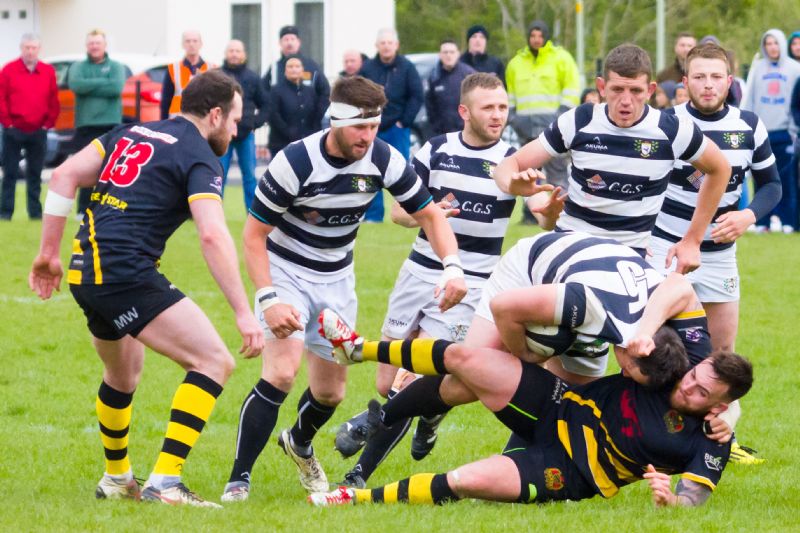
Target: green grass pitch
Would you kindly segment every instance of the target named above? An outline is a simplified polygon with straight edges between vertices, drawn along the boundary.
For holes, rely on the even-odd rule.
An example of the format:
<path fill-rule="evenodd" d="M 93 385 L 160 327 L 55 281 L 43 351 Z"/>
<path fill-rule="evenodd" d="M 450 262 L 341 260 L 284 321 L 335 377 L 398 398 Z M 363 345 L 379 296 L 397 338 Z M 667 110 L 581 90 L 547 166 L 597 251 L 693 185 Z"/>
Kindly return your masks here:
<path fill-rule="evenodd" d="M 49 302 L 39 302 L 27 288 L 28 269 L 39 245 L 40 223 L 25 220 L 23 188 L 19 187 L 16 219 L 0 224 L 3 273 L 0 288 L 0 527 L 2 531 L 103 531 L 171 530 L 194 531 L 482 531 L 487 530 L 635 531 L 800 531 L 800 464 L 797 393 L 800 388 L 800 366 L 798 362 L 800 299 L 800 235 L 746 235 L 738 244 L 743 296 L 737 349 L 755 362 L 756 386 L 743 403 L 744 413 L 738 429 L 741 442 L 759 449 L 768 462 L 758 467 L 729 466 L 711 500 L 701 509 L 654 509 L 644 482 L 624 489 L 617 498 L 527 506 L 466 501 L 440 508 L 402 505 L 317 509 L 307 505 L 293 466 L 275 444 L 275 432 L 254 470 L 251 500 L 216 511 L 94 500 L 93 490 L 104 469 L 93 404 L 103 369 L 92 348 L 82 314 L 65 287 Z M 439 442 L 431 457 L 417 464 L 410 456 L 408 436 L 369 481 L 373 487 L 419 472 L 440 472 L 499 451 L 508 433 L 484 408 L 474 405 L 455 410 L 443 423 Z M 185 465 L 184 478 L 190 488 L 217 502 L 231 465 L 240 402 L 260 375 L 260 361 L 237 358 L 238 366 L 219 401 L 207 427 Z M 367 336 L 378 336 L 389 292 L 416 233 L 387 223 L 361 227 L 356 253 L 360 332 Z M 146 477 L 156 458 L 167 422 L 171 398 L 184 373 L 177 365 L 149 351 L 142 380 L 135 397 L 129 450 L 137 477 Z M 206 311 L 233 352 L 240 346 L 232 314 L 202 260 L 194 226 L 188 222 L 172 237 L 162 262 L 162 271 Z M 336 426 L 361 409 L 373 394 L 374 366 L 366 365 L 351 368 L 346 399 L 329 424 L 319 433 L 314 445 L 331 481 L 338 481 L 352 465 L 332 449 Z M 229 225 L 239 248 L 244 216 L 240 189 L 231 188 L 225 201 Z M 297 399 L 306 385 L 303 370 L 281 413 L 277 430 L 294 422 Z M 516 224 L 516 214 L 505 247 L 536 230 Z M 65 262 L 77 223 L 70 220 L 61 251 Z"/>

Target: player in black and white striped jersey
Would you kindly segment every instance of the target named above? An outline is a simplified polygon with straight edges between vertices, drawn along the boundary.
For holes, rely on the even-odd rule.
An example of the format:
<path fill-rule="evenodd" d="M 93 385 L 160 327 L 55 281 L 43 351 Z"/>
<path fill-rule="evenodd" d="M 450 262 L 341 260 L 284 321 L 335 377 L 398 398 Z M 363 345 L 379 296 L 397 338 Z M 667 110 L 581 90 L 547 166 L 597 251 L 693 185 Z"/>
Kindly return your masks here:
<path fill-rule="evenodd" d="M 725 49 L 709 42 L 694 48 L 687 57 L 687 76 L 685 81 L 691 101 L 672 109 L 676 115 L 693 121 L 705 134 L 719 145 L 732 168 L 732 173 L 711 225 L 707 228 L 701 245 L 702 267 L 688 275 L 706 311 L 712 342 L 715 349 L 733 350 L 738 326 L 739 277 L 736 261 L 735 241 L 750 225 L 773 209 L 781 199 L 781 183 L 765 126 L 754 113 L 726 105 L 725 101 L 731 81 L 730 69 Z M 667 249 L 686 233 L 698 199 L 698 190 L 706 177 L 691 166 L 679 162 L 672 173 L 664 204 L 658 216 L 651 243 L 653 254 L 650 263 L 663 272 L 672 269 L 665 262 Z M 751 171 L 758 190 L 748 208 L 738 210 L 744 178 Z"/>
<path fill-rule="evenodd" d="M 651 79 L 651 61 L 644 50 L 632 44 L 624 44 L 613 49 L 606 58 L 603 77 L 597 79 L 597 86 L 606 104 L 585 104 L 563 114 L 539 137 L 502 162 L 496 170 L 495 177 L 501 189 L 513 194 L 528 195 L 534 182 L 544 176 L 535 170 L 556 155 L 568 152 L 572 155 L 572 169 L 564 211 L 557 220 L 556 230 L 574 230 L 615 239 L 644 253 L 664 197 L 666 186 L 675 160 L 684 160 L 707 175 L 698 197 L 697 208 L 687 233 L 670 250 L 670 255 L 678 258 L 678 271 L 684 273 L 698 268 L 700 259 L 700 243 L 730 176 L 730 166 L 714 143 L 708 141 L 691 121 L 662 113 L 646 104 L 656 85 Z"/>
<path fill-rule="evenodd" d="M 459 304 L 444 313 L 431 294 L 443 270 L 424 230 L 420 231 L 409 256 L 402 266 L 390 297 L 382 332 L 384 340 L 424 337 L 446 338 L 458 342 L 464 341 L 481 295 L 481 290 L 500 257 L 503 241 L 516 198 L 500 191 L 492 177 L 493 170 L 502 159 L 515 150 L 500 138 L 508 119 L 508 97 L 501 80 L 491 74 L 473 73 L 462 82 L 459 111 L 464 121 L 464 130 L 434 137 L 427 142 L 413 158 L 414 168 L 439 205 L 449 216 L 448 220 L 458 240 L 459 252 L 469 292 Z M 345 483 L 361 487 L 407 430 L 412 419 L 406 419 L 371 439 L 368 446 L 353 469 L 345 477 Z M 348 458 L 365 444 L 365 437 L 359 429 L 368 413 L 364 412 L 344 424 L 337 435 L 336 448 Z M 414 376 L 389 365 L 378 365 L 376 386 L 380 395 L 390 398 Z M 420 419 L 412 446 L 412 455 L 419 460 L 429 452 L 435 442 L 440 416 L 432 420 Z M 392 220 L 406 227 L 418 227 L 399 202 L 392 206 Z"/>
<path fill-rule="evenodd" d="M 688 117 L 710 138 L 719 145 L 732 167 L 732 174 L 711 226 L 706 231 L 701 247 L 702 266 L 687 275 L 706 312 L 712 345 L 715 350 L 733 351 L 738 330 L 740 289 L 735 242 L 749 226 L 770 212 L 779 203 L 782 193 L 780 177 L 764 124 L 754 113 L 729 106 L 725 102 L 732 78 L 726 51 L 712 42 L 692 48 L 686 60 L 687 75 L 684 81 L 691 101 L 673 108 L 675 115 Z M 671 176 L 665 201 L 657 220 L 650 246 L 653 254 L 649 262 L 663 274 L 672 268 L 666 261 L 667 250 L 686 230 L 697 200 L 697 191 L 705 176 L 686 165 L 677 165 Z M 752 465 L 764 462 L 752 450 L 733 441 L 730 462 Z M 744 209 L 738 210 L 745 174 L 750 171 L 757 186 L 752 202 Z M 728 407 L 735 415 L 729 420 L 733 428 L 740 409 L 737 401 Z"/>
<path fill-rule="evenodd" d="M 331 128 L 293 143 L 277 154 L 261 180 L 244 228 L 245 258 L 249 275 L 256 286 L 255 310 L 268 339 L 263 353 L 261 378 L 242 405 L 233 470 L 223 493 L 222 501 L 245 500 L 249 494 L 251 469 L 275 426 L 279 408 L 292 386 L 305 350 L 308 367 L 309 387 L 301 397 L 296 425 L 280 433 L 278 443 L 299 468 L 301 484 L 310 492 L 327 488 L 327 479 L 313 452 L 311 441 L 344 397 L 346 373 L 331 360 L 331 344 L 320 335 L 314 322 L 321 308 L 333 306 L 354 322 L 357 311 L 353 267 L 354 240 L 363 215 L 375 195 L 387 188 L 425 231 L 443 266 L 435 291 L 445 310 L 458 303 L 466 292 L 456 239 L 441 210 L 434 204 L 430 193 L 399 153 L 376 136 L 385 99 L 383 88 L 360 76 L 339 80 L 331 92 Z"/>

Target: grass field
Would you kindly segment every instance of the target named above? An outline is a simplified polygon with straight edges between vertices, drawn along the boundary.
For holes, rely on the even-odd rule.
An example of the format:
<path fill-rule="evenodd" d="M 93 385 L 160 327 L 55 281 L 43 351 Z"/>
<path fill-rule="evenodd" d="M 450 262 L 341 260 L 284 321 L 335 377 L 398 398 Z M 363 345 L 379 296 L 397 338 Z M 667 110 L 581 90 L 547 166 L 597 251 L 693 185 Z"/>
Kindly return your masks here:
<path fill-rule="evenodd" d="M 760 450 L 768 462 L 758 467 L 728 466 L 714 497 L 701 509 L 654 509 L 645 483 L 626 488 L 615 498 L 532 506 L 484 503 L 469 501 L 443 507 L 378 506 L 318 510 L 307 505 L 292 464 L 276 447 L 274 435 L 253 471 L 253 494 L 248 502 L 216 511 L 94 500 L 93 492 L 104 466 L 93 406 L 102 368 L 91 346 L 83 317 L 65 286 L 50 302 L 39 302 L 27 288 L 27 272 L 38 246 L 41 223 L 25 220 L 23 188 L 19 188 L 15 221 L 0 224 L 4 275 L 0 283 L 0 362 L 0 531 L 194 530 L 335 531 L 518 531 L 556 529 L 563 531 L 800 531 L 800 463 L 797 392 L 800 388 L 800 366 L 795 350 L 799 345 L 800 283 L 795 269 L 800 265 L 800 235 L 746 235 L 738 245 L 743 292 L 738 350 L 751 357 L 756 369 L 756 385 L 745 401 L 738 433 L 742 442 Z M 474 405 L 455 410 L 443 423 L 440 441 L 430 458 L 416 464 L 409 456 L 409 436 L 369 481 L 373 487 L 420 471 L 438 472 L 500 451 L 508 432 L 486 410 Z M 239 407 L 260 373 L 260 361 L 241 359 L 183 473 L 189 487 L 206 497 L 217 501 L 230 470 Z M 356 256 L 360 332 L 377 337 L 393 281 L 415 234 L 388 223 L 361 227 Z M 136 476 L 146 477 L 159 451 L 172 396 L 184 373 L 176 364 L 150 352 L 134 403 L 130 450 Z M 162 271 L 206 311 L 233 351 L 240 345 L 232 314 L 202 261 L 194 226 L 186 223 L 171 239 L 162 262 Z M 333 435 L 338 424 L 360 409 L 373 394 L 373 366 L 365 365 L 351 368 L 348 397 L 314 443 L 331 481 L 338 481 L 352 465 L 333 450 Z M 225 201 L 231 230 L 239 245 L 244 218 L 240 189 L 231 188 Z M 302 373 L 279 418 L 277 429 L 293 424 L 298 396 L 306 386 Z M 507 246 L 533 230 L 514 224 L 509 231 Z M 68 260 L 68 243 L 78 224 L 70 221 L 61 251 Z"/>

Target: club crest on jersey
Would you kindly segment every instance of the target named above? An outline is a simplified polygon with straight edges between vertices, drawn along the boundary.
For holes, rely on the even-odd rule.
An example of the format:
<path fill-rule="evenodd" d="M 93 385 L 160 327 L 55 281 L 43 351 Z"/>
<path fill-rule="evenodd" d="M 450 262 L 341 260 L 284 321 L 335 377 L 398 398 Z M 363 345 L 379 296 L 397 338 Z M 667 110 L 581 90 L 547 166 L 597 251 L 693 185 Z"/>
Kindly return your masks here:
<path fill-rule="evenodd" d="M 735 149 L 739 148 L 745 142 L 745 137 L 744 133 L 740 132 L 736 132 L 732 133 L 727 132 L 723 134 L 723 140 L 730 146 Z"/>
<path fill-rule="evenodd" d="M 590 178 L 586 180 L 588 188 L 594 191 L 605 189 L 608 186 L 599 174 L 595 174 Z"/>
<path fill-rule="evenodd" d="M 730 294 L 734 294 L 736 292 L 738 285 L 738 277 L 731 277 L 723 279 L 723 286 L 724 290 Z"/>
<path fill-rule="evenodd" d="M 482 168 L 485 173 L 491 178 L 493 177 L 493 173 L 496 166 L 496 165 L 488 161 L 484 161 L 482 164 Z"/>
<path fill-rule="evenodd" d="M 369 177 L 356 176 L 352 178 L 352 183 L 353 189 L 359 192 L 369 192 L 372 188 L 372 179 L 373 178 Z"/>
<path fill-rule="evenodd" d="M 469 326 L 464 324 L 452 324 L 448 326 L 450 332 L 452 340 L 455 342 L 462 342 L 466 337 Z"/>
<path fill-rule="evenodd" d="M 659 144 L 657 141 L 645 140 L 637 139 L 634 143 L 634 148 L 643 158 L 647 158 L 651 156 L 658 148 Z"/>
<path fill-rule="evenodd" d="M 694 173 L 687 177 L 687 181 L 696 189 L 699 190 L 703 183 L 705 178 L 705 174 L 697 169 Z"/>
<path fill-rule="evenodd" d="M 215 176 L 210 184 L 211 187 L 217 190 L 220 194 L 222 193 L 223 183 L 222 177 L 218 176 Z"/>
<path fill-rule="evenodd" d="M 315 225 L 319 224 L 325 221 L 325 219 L 317 210 L 312 210 L 303 214 L 305 221 L 310 224 Z"/>
<path fill-rule="evenodd" d="M 663 419 L 665 423 L 667 431 L 670 433 L 675 433 L 679 432 L 683 430 L 685 426 L 684 421 L 682 415 L 675 410 L 671 409 L 664 415 Z"/>
<path fill-rule="evenodd" d="M 546 488 L 551 491 L 558 491 L 564 488 L 564 480 L 562 472 L 557 468 L 547 468 L 544 470 L 545 484 Z"/>
<path fill-rule="evenodd" d="M 685 338 L 687 342 L 698 343 L 702 338 L 702 333 L 700 327 L 692 327 L 690 328 L 686 328 L 684 331 Z"/>

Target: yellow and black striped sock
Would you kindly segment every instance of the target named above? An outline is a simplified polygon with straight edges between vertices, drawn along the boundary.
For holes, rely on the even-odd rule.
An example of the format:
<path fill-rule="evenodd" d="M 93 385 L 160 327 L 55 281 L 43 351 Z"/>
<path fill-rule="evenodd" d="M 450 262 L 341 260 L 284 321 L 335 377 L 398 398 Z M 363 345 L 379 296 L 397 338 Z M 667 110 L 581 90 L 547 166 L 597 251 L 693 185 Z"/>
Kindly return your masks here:
<path fill-rule="evenodd" d="M 425 473 L 414 475 L 408 478 L 374 489 L 355 489 L 355 503 L 388 503 L 441 504 L 460 499 L 450 487 L 447 481 L 447 474 L 436 474 Z"/>
<path fill-rule="evenodd" d="M 178 388 L 173 399 L 170 419 L 162 448 L 155 466 L 153 470 L 153 474 L 164 476 L 180 476 L 184 462 L 199 436 L 214 407 L 217 398 L 222 392 L 222 386 L 203 374 L 195 372 L 188 372 L 184 381 Z"/>
<path fill-rule="evenodd" d="M 101 441 L 104 447 L 105 459 L 105 472 L 111 475 L 121 475 L 131 471 L 131 466 L 128 454 L 128 436 L 131 417 L 133 393 L 125 393 L 114 389 L 106 383 L 102 381 L 96 400 L 96 409 L 99 425 Z"/>
<path fill-rule="evenodd" d="M 438 339 L 425 338 L 421 339 L 386 341 L 365 341 L 363 347 L 363 359 L 384 363 L 403 368 L 415 373 L 425 375 L 442 375 L 447 373 L 444 362 L 444 351 L 454 342 Z"/>

